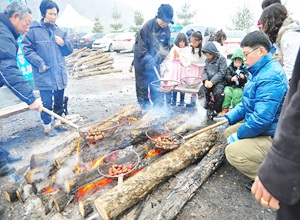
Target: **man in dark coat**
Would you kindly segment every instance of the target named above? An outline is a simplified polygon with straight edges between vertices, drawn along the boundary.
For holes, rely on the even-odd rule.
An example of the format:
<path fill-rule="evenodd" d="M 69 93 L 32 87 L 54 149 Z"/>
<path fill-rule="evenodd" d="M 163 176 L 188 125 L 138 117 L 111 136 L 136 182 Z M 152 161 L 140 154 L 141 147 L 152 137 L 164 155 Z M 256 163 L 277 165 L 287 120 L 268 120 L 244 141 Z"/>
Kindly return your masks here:
<path fill-rule="evenodd" d="M 134 63 L 136 83 L 136 89 L 137 99 L 139 104 L 143 110 L 149 109 L 150 105 L 150 100 L 148 94 L 148 85 L 153 81 L 158 80 L 158 76 L 155 72 L 155 67 L 160 74 L 160 65 L 168 54 L 170 50 L 170 32 L 169 23 L 173 24 L 173 8 L 168 4 L 162 4 L 158 9 L 157 16 L 146 23 L 141 29 L 137 35 L 134 51 Z M 150 94 L 151 100 L 154 104 L 154 106 L 159 106 L 163 103 L 162 100 L 162 94 L 150 88 Z"/>
<path fill-rule="evenodd" d="M 36 99 L 34 95 L 31 87 L 26 81 L 22 75 L 17 65 L 16 59 L 18 48 L 17 41 L 16 41 L 20 34 L 23 34 L 29 30 L 29 25 L 32 19 L 31 10 L 23 3 L 15 1 L 8 5 L 4 12 L 5 13 L 0 13 L 0 82 L 0 86 L 6 85 L 16 96 L 29 105 L 29 109 L 38 109 L 40 112 L 42 109 L 42 105 L 40 101 Z M 23 157 L 19 156 L 8 155 L 10 153 L 0 146 L 0 176 L 4 176 L 9 175 L 15 172 L 15 168 L 8 163 L 11 163 L 19 160 Z"/>
<path fill-rule="evenodd" d="M 257 200 L 264 206 L 278 209 L 276 219 L 281 220 L 296 220 L 300 219 L 300 147 L 300 128 L 299 130 L 300 118 L 300 49 L 295 64 L 292 77 L 290 83 L 290 88 L 286 96 L 285 100 L 273 141 L 270 149 L 259 169 L 258 175 L 252 187 L 252 192 Z"/>

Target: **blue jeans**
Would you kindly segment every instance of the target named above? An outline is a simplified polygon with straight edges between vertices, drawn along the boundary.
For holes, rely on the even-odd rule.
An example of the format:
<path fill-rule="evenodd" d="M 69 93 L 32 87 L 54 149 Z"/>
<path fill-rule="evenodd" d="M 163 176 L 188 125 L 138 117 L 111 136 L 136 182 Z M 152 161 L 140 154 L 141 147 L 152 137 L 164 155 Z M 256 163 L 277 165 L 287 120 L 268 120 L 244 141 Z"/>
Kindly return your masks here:
<path fill-rule="evenodd" d="M 46 108 L 61 116 L 63 114 L 64 110 L 63 105 L 64 89 L 60 90 L 53 90 L 55 91 L 49 90 L 40 90 L 40 94 L 43 105 Z M 44 112 L 41 112 L 41 119 L 43 120 L 44 124 L 48 124 L 51 123 L 52 120 L 50 115 Z M 54 99 L 54 106 L 53 103 L 53 97 Z"/>

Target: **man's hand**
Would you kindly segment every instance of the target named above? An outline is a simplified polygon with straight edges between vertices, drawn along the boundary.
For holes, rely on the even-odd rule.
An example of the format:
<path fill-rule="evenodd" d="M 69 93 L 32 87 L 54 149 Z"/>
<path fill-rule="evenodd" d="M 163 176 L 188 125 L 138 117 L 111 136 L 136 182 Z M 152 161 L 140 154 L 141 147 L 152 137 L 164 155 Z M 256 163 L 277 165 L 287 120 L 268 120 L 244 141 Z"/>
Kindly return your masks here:
<path fill-rule="evenodd" d="M 214 87 L 213 86 L 213 83 L 210 81 L 206 80 L 204 86 L 209 89 L 210 88 Z"/>
<path fill-rule="evenodd" d="M 40 99 L 36 99 L 33 103 L 29 105 L 29 109 L 32 110 L 39 110 L 37 111 L 41 112 L 43 107 L 42 103 Z"/>
<path fill-rule="evenodd" d="M 268 192 L 263 185 L 258 177 L 256 177 L 251 189 L 251 190 L 257 201 L 261 203 L 262 206 L 269 207 L 275 209 L 279 209 L 279 201 Z"/>
<path fill-rule="evenodd" d="M 55 41 L 58 45 L 63 46 L 64 44 L 64 40 L 60 37 L 55 35 Z"/>
<path fill-rule="evenodd" d="M 237 76 L 236 75 L 232 77 L 231 80 L 232 81 L 237 82 L 238 80 Z"/>
<path fill-rule="evenodd" d="M 47 70 L 47 66 L 45 65 L 42 66 L 44 67 L 40 70 L 38 71 L 41 73 L 45 72 Z"/>

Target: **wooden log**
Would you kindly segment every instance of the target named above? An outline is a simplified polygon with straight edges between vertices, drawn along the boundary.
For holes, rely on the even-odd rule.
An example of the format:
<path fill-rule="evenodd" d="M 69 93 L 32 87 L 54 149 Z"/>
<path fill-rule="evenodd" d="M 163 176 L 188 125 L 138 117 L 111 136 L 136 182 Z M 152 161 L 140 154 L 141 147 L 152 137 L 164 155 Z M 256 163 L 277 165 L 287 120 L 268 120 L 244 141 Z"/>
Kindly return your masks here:
<path fill-rule="evenodd" d="M 25 176 L 26 181 L 30 184 L 31 184 L 43 181 L 45 179 L 47 179 L 50 174 L 52 169 L 54 168 L 53 165 L 54 164 L 46 164 L 46 165 L 39 167 L 33 169 L 28 171 Z"/>
<path fill-rule="evenodd" d="M 66 60 L 72 59 L 78 54 L 84 51 L 90 51 L 90 49 L 86 47 L 84 47 L 80 49 L 75 51 L 71 54 L 66 57 Z"/>
<path fill-rule="evenodd" d="M 20 202 L 21 201 L 23 204 L 31 194 L 35 193 L 33 189 L 33 186 L 30 184 L 26 184 L 25 186 L 21 187 L 19 187 L 16 191 L 17 196 Z"/>
<path fill-rule="evenodd" d="M 3 192 L 5 199 L 10 202 L 14 202 L 14 201 L 18 200 L 18 198 L 16 192 L 17 188 L 16 186 L 12 186 L 12 187 L 4 189 Z"/>
<path fill-rule="evenodd" d="M 184 173 L 179 174 L 177 179 L 177 183 L 173 190 L 171 190 L 169 194 L 165 199 L 161 200 L 160 206 L 157 213 L 151 213 L 151 218 L 159 220 L 170 220 L 174 219 L 180 212 L 186 203 L 192 198 L 196 191 L 207 179 L 220 165 L 225 157 L 223 144 L 218 146 L 214 146 L 198 164 L 189 171 L 185 170 Z"/>
<path fill-rule="evenodd" d="M 58 212 L 60 213 L 64 211 L 65 208 L 73 197 L 69 194 L 65 192 L 61 191 L 51 196 L 52 199 Z"/>
<path fill-rule="evenodd" d="M 101 217 L 104 219 L 110 219 L 115 218 L 128 208 L 139 202 L 142 199 L 156 186 L 166 179 L 193 163 L 204 155 L 207 148 L 211 148 L 215 143 L 218 132 L 207 132 L 198 135 L 184 143 L 177 149 L 165 155 L 142 170 L 133 176 L 124 181 L 123 186 L 123 192 L 118 194 L 117 187 L 115 187 L 95 200 L 94 204 Z"/>
<path fill-rule="evenodd" d="M 108 55 L 102 53 L 104 52 L 100 50 L 96 52 L 92 54 L 91 54 L 88 56 L 84 58 L 79 60 L 77 63 L 77 67 L 79 67 L 83 64 L 88 63 L 90 61 L 95 61 L 96 59 L 105 58 L 103 57 L 108 57 Z"/>
<path fill-rule="evenodd" d="M 103 194 L 105 193 L 102 190 L 101 192 L 97 192 L 94 194 L 84 199 L 79 202 L 79 210 L 82 216 L 85 217 L 87 216 L 94 211 L 94 206 L 93 204 L 94 200 Z M 142 168 L 147 166 L 157 160 L 163 156 L 161 153 L 160 155 L 158 155 L 147 158 L 142 159 L 137 168 L 138 169 L 142 169 Z M 100 177 L 99 181 L 101 179 Z M 103 177 L 102 179 L 104 179 Z"/>
<path fill-rule="evenodd" d="M 122 72 L 124 70 L 120 69 L 106 69 L 104 70 L 97 71 L 91 72 L 83 72 L 85 71 L 79 72 L 75 72 L 74 75 L 76 77 L 81 78 L 79 77 L 92 76 L 104 74 L 114 73 L 118 72 Z"/>
<path fill-rule="evenodd" d="M 44 211 L 45 215 L 49 214 L 54 206 L 55 206 L 52 198 L 47 199 L 49 200 L 44 204 Z"/>

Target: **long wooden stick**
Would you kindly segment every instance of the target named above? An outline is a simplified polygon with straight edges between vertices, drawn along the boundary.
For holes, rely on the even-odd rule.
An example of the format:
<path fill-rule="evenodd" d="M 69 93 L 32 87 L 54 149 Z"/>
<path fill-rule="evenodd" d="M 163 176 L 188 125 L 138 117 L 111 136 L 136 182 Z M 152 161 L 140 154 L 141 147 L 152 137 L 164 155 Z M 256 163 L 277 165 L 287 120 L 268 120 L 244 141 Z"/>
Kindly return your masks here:
<path fill-rule="evenodd" d="M 79 126 L 68 120 L 58 115 L 52 111 L 51 111 L 48 109 L 44 107 L 43 108 L 42 110 L 55 118 L 60 120 L 65 123 L 77 129 L 79 128 Z"/>
<path fill-rule="evenodd" d="M 195 132 L 190 134 L 183 137 L 184 140 L 188 139 L 202 133 L 210 130 L 219 126 L 227 123 L 229 121 L 226 119 L 222 121 L 221 121 L 209 126 L 199 130 Z"/>

